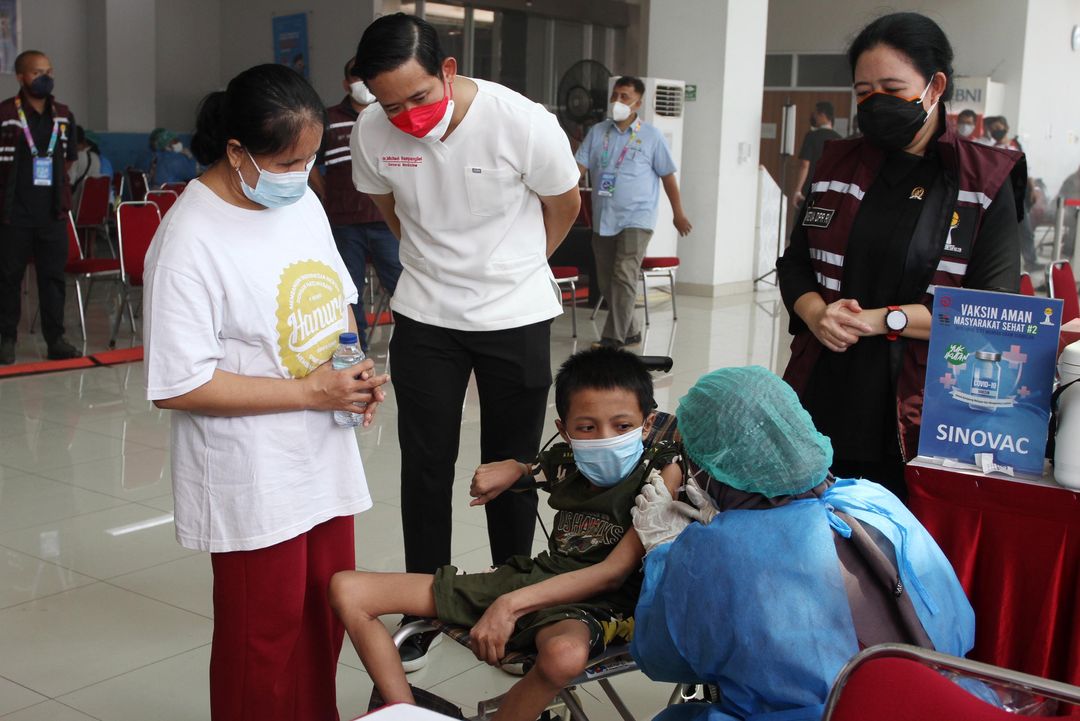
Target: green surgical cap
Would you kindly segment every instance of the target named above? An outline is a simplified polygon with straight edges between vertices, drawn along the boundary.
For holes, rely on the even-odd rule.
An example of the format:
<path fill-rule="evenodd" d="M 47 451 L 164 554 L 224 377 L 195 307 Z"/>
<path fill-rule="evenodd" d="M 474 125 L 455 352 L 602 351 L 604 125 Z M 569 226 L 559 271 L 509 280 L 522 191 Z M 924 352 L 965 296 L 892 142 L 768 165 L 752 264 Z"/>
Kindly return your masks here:
<path fill-rule="evenodd" d="M 677 411 L 677 423 L 688 457 L 716 480 L 740 490 L 770 497 L 798 494 L 809 490 L 824 481 L 832 462 L 832 449 L 829 439 L 817 431 L 809 415 L 790 386 L 765 368 L 752 366 L 716 370 L 701 377 L 680 401 Z"/>
<path fill-rule="evenodd" d="M 168 148 L 176 138 L 176 135 L 167 129 L 158 127 L 151 131 L 149 140 L 152 147 L 156 150 L 164 150 Z"/>

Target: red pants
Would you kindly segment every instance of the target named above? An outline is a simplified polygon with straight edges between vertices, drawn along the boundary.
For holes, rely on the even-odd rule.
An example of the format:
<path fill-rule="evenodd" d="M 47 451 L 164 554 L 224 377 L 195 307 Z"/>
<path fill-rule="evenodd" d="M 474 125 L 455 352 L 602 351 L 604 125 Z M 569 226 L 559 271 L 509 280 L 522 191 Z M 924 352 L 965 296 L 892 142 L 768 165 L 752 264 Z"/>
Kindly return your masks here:
<path fill-rule="evenodd" d="M 338 719 L 335 688 L 337 664 L 345 630 L 331 609 L 327 600 L 330 577 L 339 570 L 355 570 L 353 517 L 339 517 L 328 521 L 295 538 L 264 549 L 211 554 L 213 573 L 214 630 L 210 665 L 211 718 L 217 721 L 329 721 Z"/>

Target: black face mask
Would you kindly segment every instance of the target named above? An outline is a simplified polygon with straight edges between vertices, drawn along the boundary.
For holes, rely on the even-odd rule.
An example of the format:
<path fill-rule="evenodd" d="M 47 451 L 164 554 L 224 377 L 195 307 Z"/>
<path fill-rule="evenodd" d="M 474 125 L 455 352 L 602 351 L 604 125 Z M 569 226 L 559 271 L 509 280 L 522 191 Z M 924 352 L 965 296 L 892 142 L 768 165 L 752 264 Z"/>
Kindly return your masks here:
<path fill-rule="evenodd" d="M 918 98 L 909 100 L 884 93 L 874 93 L 858 104 L 857 112 L 858 127 L 869 142 L 886 151 L 901 149 L 909 146 L 928 118 L 928 114 L 921 104 L 925 92 Z"/>
<path fill-rule="evenodd" d="M 1005 138 L 1007 134 L 1007 129 L 996 127 L 990 131 L 990 135 L 994 140 L 999 142 Z"/>
<path fill-rule="evenodd" d="M 54 88 L 54 80 L 51 76 L 45 75 L 39 75 L 27 87 L 27 91 L 30 96 L 36 98 L 44 98 L 50 95 Z"/>

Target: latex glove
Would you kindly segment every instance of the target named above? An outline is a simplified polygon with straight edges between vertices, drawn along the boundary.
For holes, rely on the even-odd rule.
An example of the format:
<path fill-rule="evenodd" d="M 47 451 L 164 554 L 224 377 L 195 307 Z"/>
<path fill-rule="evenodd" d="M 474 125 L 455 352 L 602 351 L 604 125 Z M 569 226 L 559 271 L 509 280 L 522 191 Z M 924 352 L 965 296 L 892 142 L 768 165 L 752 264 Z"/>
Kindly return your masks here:
<path fill-rule="evenodd" d="M 635 507 L 631 509 L 634 527 L 647 553 L 656 547 L 672 541 L 691 523 L 690 519 L 676 509 L 674 500 L 658 471 L 654 470 L 650 472 L 649 479 L 635 500 Z"/>
<path fill-rule="evenodd" d="M 693 506 L 678 501 L 674 502 L 675 510 L 689 519 L 695 520 L 707 526 L 719 512 L 712 498 L 698 485 L 695 479 L 689 478 L 684 487 L 685 491 Z"/>

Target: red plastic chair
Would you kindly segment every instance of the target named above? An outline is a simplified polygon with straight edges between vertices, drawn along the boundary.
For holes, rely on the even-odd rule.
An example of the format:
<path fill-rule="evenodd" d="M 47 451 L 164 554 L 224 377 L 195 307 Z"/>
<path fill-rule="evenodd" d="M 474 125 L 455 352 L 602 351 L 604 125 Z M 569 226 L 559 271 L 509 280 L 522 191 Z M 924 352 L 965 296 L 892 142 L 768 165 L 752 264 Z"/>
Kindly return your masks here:
<path fill-rule="evenodd" d="M 1019 293 L 1028 296 L 1034 296 L 1036 295 L 1033 283 L 1031 279 L 1030 274 L 1026 272 L 1022 272 L 1020 278 L 1020 284 Z"/>
<path fill-rule="evenodd" d="M 78 238 L 76 224 L 69 211 L 68 218 L 68 261 L 65 267 L 65 273 L 73 277 L 76 293 L 82 337 L 86 340 L 85 309 L 88 305 L 93 281 L 103 279 L 114 281 L 121 281 L 121 264 L 119 258 L 88 258 L 84 256 Z M 83 297 L 80 280 L 89 280 L 85 301 Z"/>
<path fill-rule="evenodd" d="M 187 182 L 181 182 L 172 182 L 164 183 L 160 186 L 162 190 L 169 190 L 173 191 L 178 195 L 183 192 L 187 185 Z"/>
<path fill-rule="evenodd" d="M 563 296 L 562 289 L 566 285 L 569 289 L 569 299 L 571 308 L 572 326 L 572 337 L 577 338 L 576 316 L 577 296 L 577 283 L 579 279 L 579 268 L 572 266 L 551 266 L 552 273 L 560 289 L 560 296 Z"/>
<path fill-rule="evenodd" d="M 943 670 L 984 684 L 987 692 L 996 687 L 1036 703 L 1046 698 L 1071 704 L 1080 703 L 1080 687 L 903 644 L 884 644 L 866 649 L 855 656 L 839 673 L 826 703 L 822 721 L 925 721 L 929 719 L 962 719 L 966 721 L 1014 721 L 1017 715 L 977 697 L 938 671 Z"/>
<path fill-rule="evenodd" d="M 647 279 L 651 277 L 667 277 L 669 281 L 672 305 L 673 320 L 677 320 L 677 312 L 675 288 L 674 282 L 675 274 L 679 267 L 679 258 L 674 256 L 666 257 L 646 257 L 642 259 L 641 270 L 641 276 L 644 300 L 645 324 L 649 326 L 649 308 L 647 286 Z"/>
<path fill-rule="evenodd" d="M 146 200 L 155 203 L 159 208 L 161 216 L 164 217 L 169 210 L 178 199 L 178 194 L 175 190 L 161 189 L 159 190 L 149 190 L 146 194 Z"/>
<path fill-rule="evenodd" d="M 117 228 L 119 243 L 122 282 L 121 293 L 121 310 L 114 320 L 109 346 L 114 348 L 119 330 L 123 306 L 127 305 L 133 335 L 135 333 L 134 314 L 128 299 L 130 290 L 142 287 L 145 255 L 160 223 L 161 217 L 158 205 L 148 201 L 128 201 L 120 204 L 117 209 Z"/>
<path fill-rule="evenodd" d="M 132 201 L 144 201 L 149 187 L 146 173 L 139 169 L 129 166 L 126 170 L 126 179 Z"/>
<path fill-rule="evenodd" d="M 1075 276 L 1069 262 L 1058 260 L 1047 266 L 1046 273 L 1048 291 L 1050 297 L 1064 300 L 1062 321 L 1063 324 L 1080 317 L 1080 295 L 1078 295 Z"/>
<path fill-rule="evenodd" d="M 77 230 L 81 230 L 86 241 L 87 255 L 92 255 L 93 240 L 98 233 L 103 233 L 115 258 L 116 254 L 107 226 L 110 207 L 110 180 L 107 176 L 86 177 L 82 184 L 82 189 L 74 222 Z"/>

